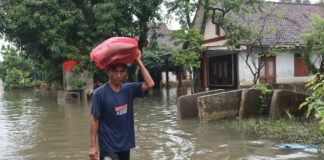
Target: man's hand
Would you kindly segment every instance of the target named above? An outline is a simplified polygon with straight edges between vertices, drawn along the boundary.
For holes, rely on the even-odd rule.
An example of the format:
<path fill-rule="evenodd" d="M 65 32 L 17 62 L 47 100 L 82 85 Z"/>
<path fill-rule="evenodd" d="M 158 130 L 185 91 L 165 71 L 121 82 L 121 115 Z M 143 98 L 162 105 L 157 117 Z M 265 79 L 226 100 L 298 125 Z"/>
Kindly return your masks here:
<path fill-rule="evenodd" d="M 96 145 L 90 145 L 89 154 L 89 156 L 90 160 L 99 160 L 99 152 Z"/>
<path fill-rule="evenodd" d="M 154 82 L 151 76 L 144 65 L 141 59 L 141 53 L 139 50 L 139 54 L 136 60 L 138 66 L 141 72 L 144 79 L 144 83 L 142 84 L 141 91 L 144 92 L 148 90 L 154 86 Z"/>
<path fill-rule="evenodd" d="M 137 58 L 136 59 L 137 64 L 139 61 L 141 61 L 141 55 L 142 57 L 141 52 L 140 50 L 139 53 L 139 54 Z"/>

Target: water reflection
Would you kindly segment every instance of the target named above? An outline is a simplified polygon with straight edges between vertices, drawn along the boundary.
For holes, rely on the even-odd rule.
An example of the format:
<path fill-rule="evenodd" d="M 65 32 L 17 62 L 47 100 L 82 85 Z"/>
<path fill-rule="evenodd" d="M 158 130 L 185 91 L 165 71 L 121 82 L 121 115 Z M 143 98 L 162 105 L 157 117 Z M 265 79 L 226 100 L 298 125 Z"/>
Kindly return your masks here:
<path fill-rule="evenodd" d="M 259 140 L 231 130 L 222 122 L 201 123 L 198 119 L 180 120 L 178 118 L 176 103 L 177 97 L 181 95 L 178 89 L 172 89 L 170 90 L 155 90 L 150 92 L 148 97 L 144 99 L 136 99 L 135 104 L 135 112 L 136 148 L 131 151 L 131 158 L 140 160 L 145 159 L 161 160 L 204 159 L 231 160 L 242 159 L 268 159 L 272 160 L 287 159 L 306 159 L 310 160 L 323 158 L 318 155 L 316 151 L 307 151 L 291 150 L 287 151 L 278 149 L 276 141 Z M 64 159 L 88 159 L 87 153 L 89 141 L 89 104 L 75 103 L 57 103 L 55 92 L 39 91 L 17 91 L 5 92 L 0 87 L 0 159 L 21 159 L 25 160 Z"/>
<path fill-rule="evenodd" d="M 19 92 L 12 92 L 9 94 L 5 94 L 1 90 L 1 105 L 0 103 L 1 111 L 1 117 L 0 121 L 1 127 L 0 136 L 3 141 L 0 145 L 0 152 L 10 157 L 13 153 L 22 151 L 26 149 L 30 149 L 34 147 L 39 141 L 37 137 L 39 137 L 39 133 L 37 131 L 40 124 L 40 120 L 43 110 L 43 108 L 32 105 L 40 100 L 29 94 L 24 93 L 17 91 Z"/>
<path fill-rule="evenodd" d="M 84 158 L 87 151 L 87 141 L 86 137 L 88 136 L 86 132 L 88 123 L 86 114 L 80 115 L 79 112 L 87 113 L 89 109 L 79 106 L 66 104 L 62 106 L 57 104 L 55 94 L 56 93 L 36 91 L 10 91 L 5 93 L 1 90 L 2 97 L 3 97 L 1 105 L 1 117 L 0 121 L 1 127 L 0 133 L 1 139 L 6 140 L 1 144 L 0 151 L 0 158 L 9 159 L 62 159 L 74 157 Z M 83 151 L 79 149 L 83 147 Z M 81 128 L 83 130 L 79 132 Z"/>

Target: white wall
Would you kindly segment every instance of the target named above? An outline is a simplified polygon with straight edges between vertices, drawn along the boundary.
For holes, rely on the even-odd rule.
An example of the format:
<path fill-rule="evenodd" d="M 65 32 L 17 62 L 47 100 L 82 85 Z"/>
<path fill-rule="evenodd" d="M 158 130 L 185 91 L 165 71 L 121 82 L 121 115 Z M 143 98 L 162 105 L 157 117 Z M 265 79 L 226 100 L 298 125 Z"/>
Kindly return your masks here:
<path fill-rule="evenodd" d="M 209 19 L 206 24 L 204 35 L 204 40 L 205 40 L 218 37 L 220 36 L 216 35 L 215 26 L 216 25 L 212 23 L 210 19 Z M 224 40 L 222 41 L 216 42 L 205 44 L 203 44 L 204 47 L 211 46 L 224 46 L 226 41 Z M 222 36 L 225 34 L 222 28 L 220 34 Z"/>
<path fill-rule="evenodd" d="M 253 76 L 249 68 L 246 63 L 242 57 L 244 57 L 245 58 L 247 54 L 245 53 L 247 52 L 242 52 L 238 54 L 238 63 L 239 77 L 239 81 L 240 85 L 252 85 L 253 83 Z M 252 64 L 251 61 L 252 60 L 249 60 L 249 64 Z"/>
<path fill-rule="evenodd" d="M 295 83 L 306 82 L 309 80 L 310 76 L 300 77 L 295 77 L 294 74 L 294 54 L 290 53 L 286 53 L 288 54 L 277 55 L 276 58 L 276 83 Z M 250 71 L 248 67 L 241 56 L 245 57 L 246 53 L 245 52 L 241 52 L 238 57 L 239 81 L 241 86 L 242 85 L 249 85 L 253 84 L 253 76 Z"/>
<path fill-rule="evenodd" d="M 288 82 L 290 78 L 293 78 L 294 76 L 294 54 L 290 54 L 286 53 L 288 54 L 284 54 L 276 56 L 276 69 L 277 83 L 281 83 Z"/>
<path fill-rule="evenodd" d="M 286 53 L 288 54 L 284 54 L 276 56 L 276 77 L 277 75 L 276 83 L 294 83 L 307 82 L 310 77 L 310 76 L 299 77 L 295 77 L 294 72 L 294 54 L 292 53 Z"/>
<path fill-rule="evenodd" d="M 176 76 L 176 74 L 174 73 L 169 71 L 168 73 L 169 75 L 169 81 L 176 82 L 177 81 Z M 162 83 L 165 83 L 166 81 L 166 72 L 162 72 Z"/>
<path fill-rule="evenodd" d="M 209 19 L 206 24 L 204 35 L 204 39 L 208 39 L 217 37 L 215 30 L 215 24 L 213 24 Z"/>

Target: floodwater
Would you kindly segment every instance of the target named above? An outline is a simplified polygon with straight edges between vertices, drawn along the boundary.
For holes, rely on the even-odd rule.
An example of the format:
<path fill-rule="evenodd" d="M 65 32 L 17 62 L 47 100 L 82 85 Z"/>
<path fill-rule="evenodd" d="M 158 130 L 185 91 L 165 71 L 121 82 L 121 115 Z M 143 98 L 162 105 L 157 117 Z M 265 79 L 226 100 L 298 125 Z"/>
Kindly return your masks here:
<path fill-rule="evenodd" d="M 261 140 L 254 137 L 251 137 L 230 129 L 222 122 L 216 122 L 202 123 L 197 119 L 179 120 L 176 105 L 177 90 L 172 88 L 168 93 L 166 90 L 153 90 L 148 97 L 144 99 L 137 99 L 135 102 L 135 121 L 136 125 L 135 129 L 137 147 L 131 150 L 131 159 L 140 160 L 181 160 L 185 159 L 210 160 L 237 160 L 241 159 L 252 160 L 257 160 L 261 159 L 268 160 L 301 159 L 305 160 L 321 159 L 316 149 L 298 150 L 283 150 L 278 148 L 279 143 L 272 140 Z M 0 86 L 0 160 L 45 160 L 49 159 L 58 160 L 63 160 L 67 159 L 76 160 L 88 160 L 89 132 L 89 104 L 77 102 L 69 102 L 63 103 L 57 101 L 55 92 L 43 91 L 5 91 Z"/>

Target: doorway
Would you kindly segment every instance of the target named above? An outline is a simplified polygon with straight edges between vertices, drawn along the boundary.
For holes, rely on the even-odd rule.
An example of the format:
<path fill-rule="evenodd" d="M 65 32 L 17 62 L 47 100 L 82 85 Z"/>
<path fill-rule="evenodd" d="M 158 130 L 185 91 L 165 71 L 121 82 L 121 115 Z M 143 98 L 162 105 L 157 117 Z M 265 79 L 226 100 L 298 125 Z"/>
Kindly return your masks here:
<path fill-rule="evenodd" d="M 210 56 L 208 59 L 208 84 L 209 88 L 218 88 L 216 89 L 223 88 L 237 88 L 237 54 L 223 54 L 225 55 Z"/>
<path fill-rule="evenodd" d="M 276 82 L 276 64 L 275 57 L 273 56 L 269 57 L 264 57 L 260 58 L 261 63 L 265 65 L 261 68 L 259 75 L 260 75 L 259 79 L 260 83 L 267 84 L 275 84 Z"/>

